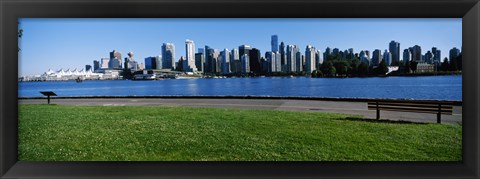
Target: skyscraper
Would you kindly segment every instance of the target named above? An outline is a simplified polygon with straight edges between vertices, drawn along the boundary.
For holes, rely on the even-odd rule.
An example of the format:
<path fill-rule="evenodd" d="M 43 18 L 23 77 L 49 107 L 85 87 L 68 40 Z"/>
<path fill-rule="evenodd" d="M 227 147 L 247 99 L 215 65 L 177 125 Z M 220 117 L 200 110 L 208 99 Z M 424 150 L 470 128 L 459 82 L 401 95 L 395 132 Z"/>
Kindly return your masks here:
<path fill-rule="evenodd" d="M 251 48 L 253 49 L 249 50 L 249 59 L 250 71 L 255 73 L 259 73 L 263 70 L 262 69 L 260 61 L 261 57 L 260 50 L 255 48 Z"/>
<path fill-rule="evenodd" d="M 197 69 L 195 65 L 195 45 L 193 41 L 188 39 L 187 38 L 185 42 L 186 52 L 186 56 L 185 60 L 183 64 L 183 71 L 188 72 L 192 72 L 197 71 Z"/>
<path fill-rule="evenodd" d="M 230 64 L 232 65 L 230 65 L 231 67 L 230 68 L 231 72 L 236 73 L 240 73 L 241 69 L 241 65 L 240 61 L 239 50 L 237 48 L 233 48 L 231 51 Z"/>
<path fill-rule="evenodd" d="M 398 65 L 400 58 L 400 43 L 398 42 L 396 42 L 392 40 L 389 45 L 389 52 L 390 52 L 392 57 L 391 62 L 396 65 Z"/>
<path fill-rule="evenodd" d="M 100 69 L 108 69 L 109 67 L 109 63 L 110 59 L 108 58 L 101 58 L 100 65 Z"/>
<path fill-rule="evenodd" d="M 403 64 L 405 65 L 409 63 L 411 59 L 411 53 L 409 49 L 404 49 L 403 54 Z"/>
<path fill-rule="evenodd" d="M 378 66 L 379 64 L 383 59 L 381 52 L 381 50 L 377 49 L 376 48 L 373 52 L 372 56 L 371 65 L 372 66 Z"/>
<path fill-rule="evenodd" d="M 94 66 L 94 69 L 92 70 L 96 71 L 96 70 L 100 69 L 100 62 L 98 60 L 94 60 L 93 62 Z"/>
<path fill-rule="evenodd" d="M 162 61 L 163 65 L 162 65 L 164 69 L 174 69 L 176 68 L 175 55 L 175 48 L 173 43 L 163 43 L 162 48 Z"/>
<path fill-rule="evenodd" d="M 92 66 L 90 65 L 86 65 L 85 68 L 85 72 L 90 71 L 91 71 Z"/>
<path fill-rule="evenodd" d="M 287 56 L 286 54 L 287 60 L 287 68 L 286 72 L 295 72 L 296 70 L 296 59 L 297 47 L 294 45 L 287 45 Z"/>
<path fill-rule="evenodd" d="M 205 57 L 203 53 L 195 53 L 195 65 L 197 69 L 197 71 L 201 71 L 204 72 L 204 62 L 205 64 L 204 60 L 205 62 L 204 57 Z"/>
<path fill-rule="evenodd" d="M 310 73 L 316 70 L 316 58 L 315 60 L 316 55 L 316 51 L 315 47 L 311 46 L 312 45 L 308 45 L 306 46 L 305 57 L 305 67 L 304 71 L 308 73 Z"/>
<path fill-rule="evenodd" d="M 272 52 L 277 52 L 279 51 L 278 47 L 279 49 L 278 40 L 278 36 L 276 35 L 272 35 L 271 38 L 271 42 Z"/>
<path fill-rule="evenodd" d="M 324 54 L 323 55 L 323 60 L 326 61 L 331 54 L 332 53 L 330 48 L 328 46 L 325 50 Z"/>
<path fill-rule="evenodd" d="M 269 51 L 268 50 L 265 54 L 265 57 L 268 65 L 267 70 L 267 72 L 275 72 L 276 68 L 276 57 L 275 52 Z"/>
<path fill-rule="evenodd" d="M 224 49 L 221 53 L 220 51 L 220 55 L 222 58 L 221 64 L 222 74 L 224 74 L 225 75 L 230 73 L 230 53 L 228 49 Z"/>
<path fill-rule="evenodd" d="M 427 51 L 427 53 L 425 53 L 424 57 L 425 55 L 425 57 L 424 61 L 428 64 L 433 64 L 433 53 L 431 51 Z"/>
<path fill-rule="evenodd" d="M 286 57 L 285 46 L 284 42 L 281 42 L 280 47 L 279 51 L 280 50 L 281 58 L 280 62 L 281 60 L 281 65 L 284 66 L 282 65 L 286 65 L 287 61 L 286 63 Z"/>
<path fill-rule="evenodd" d="M 422 51 L 420 46 L 416 45 L 412 47 L 410 51 L 411 51 L 412 55 L 412 57 L 411 61 L 419 62 L 423 62 L 422 55 Z"/>
<path fill-rule="evenodd" d="M 386 65 L 389 66 L 391 65 L 392 61 L 392 54 L 387 50 L 385 50 L 383 56 L 383 60 L 384 60 Z"/>
<path fill-rule="evenodd" d="M 156 69 L 156 61 L 157 63 L 156 57 L 147 57 L 144 59 L 145 63 L 145 69 L 148 70 Z"/>
<path fill-rule="evenodd" d="M 454 59 L 459 56 L 461 52 L 460 51 L 460 50 L 455 47 L 451 49 L 449 53 L 449 60 L 451 63 L 453 58 Z"/>
<path fill-rule="evenodd" d="M 250 74 L 249 56 L 246 54 L 245 54 L 241 56 L 241 73 L 244 75 L 248 74 L 249 72 Z"/>

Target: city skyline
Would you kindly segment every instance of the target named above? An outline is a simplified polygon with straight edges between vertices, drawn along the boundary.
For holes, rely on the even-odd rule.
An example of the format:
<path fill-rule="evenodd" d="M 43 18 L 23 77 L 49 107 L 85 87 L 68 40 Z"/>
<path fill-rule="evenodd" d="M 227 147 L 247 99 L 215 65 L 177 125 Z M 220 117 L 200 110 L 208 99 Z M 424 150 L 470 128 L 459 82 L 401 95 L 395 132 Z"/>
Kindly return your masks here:
<path fill-rule="evenodd" d="M 307 45 L 311 45 L 323 53 L 326 47 L 335 48 L 342 50 L 353 48 L 356 54 L 363 50 L 369 50 L 371 54 L 376 48 L 383 52 L 389 49 L 389 43 L 393 40 L 400 43 L 400 61 L 404 49 L 418 45 L 422 47 L 422 54 L 434 47 L 442 51 L 442 59 L 448 56 L 449 50 L 454 47 L 461 49 L 461 18 L 457 19 L 152 19 L 20 19 L 20 28 L 24 28 L 24 35 L 20 41 L 19 76 L 41 74 L 49 69 L 56 70 L 61 68 L 82 70 L 86 65 L 93 65 L 93 60 L 99 60 L 108 56 L 108 52 L 115 50 L 120 51 L 125 57 L 128 52 L 136 53 L 134 59 L 141 64 L 148 57 L 162 55 L 161 47 L 165 43 L 171 43 L 175 45 L 175 62 L 182 56 L 186 57 L 185 39 L 193 40 L 196 48 L 202 48 L 206 45 L 219 50 L 237 48 L 242 45 L 248 45 L 253 48 L 259 49 L 262 58 L 267 51 L 272 51 L 271 36 L 277 35 L 279 44 L 284 41 L 285 46 L 296 45 L 299 51 L 304 55 Z M 157 25 L 162 28 L 156 29 Z"/>

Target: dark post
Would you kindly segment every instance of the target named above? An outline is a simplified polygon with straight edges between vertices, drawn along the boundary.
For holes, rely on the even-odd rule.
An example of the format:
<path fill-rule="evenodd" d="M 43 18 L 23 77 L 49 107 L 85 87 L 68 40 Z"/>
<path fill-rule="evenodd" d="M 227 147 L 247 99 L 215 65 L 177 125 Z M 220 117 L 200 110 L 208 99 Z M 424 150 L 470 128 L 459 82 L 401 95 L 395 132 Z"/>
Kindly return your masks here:
<path fill-rule="evenodd" d="M 45 96 L 47 96 L 47 101 L 49 105 L 50 103 L 50 97 L 53 96 L 58 96 L 52 91 L 41 91 L 40 93 L 44 95 Z"/>
<path fill-rule="evenodd" d="M 376 115 L 376 119 L 379 120 L 380 119 L 380 115 L 379 104 L 378 103 L 380 102 L 376 101 L 376 109 L 377 109 L 376 113 L 377 111 Z"/>
<path fill-rule="evenodd" d="M 438 104 L 438 108 L 437 119 L 437 123 L 441 123 L 441 104 Z"/>
<path fill-rule="evenodd" d="M 48 100 L 48 104 L 50 104 L 50 95 L 47 95 L 47 100 L 48 98 L 47 102 Z"/>

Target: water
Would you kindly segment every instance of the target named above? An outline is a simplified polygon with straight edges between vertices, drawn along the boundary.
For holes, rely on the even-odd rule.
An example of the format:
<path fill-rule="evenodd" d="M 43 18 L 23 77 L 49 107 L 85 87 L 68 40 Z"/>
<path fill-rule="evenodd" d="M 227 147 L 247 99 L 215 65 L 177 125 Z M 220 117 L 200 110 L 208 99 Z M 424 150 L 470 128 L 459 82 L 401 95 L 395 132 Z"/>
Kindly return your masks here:
<path fill-rule="evenodd" d="M 38 91 L 53 91 L 59 96 L 168 96 L 172 95 L 193 96 L 243 96 L 247 95 L 256 96 L 287 96 L 320 97 L 361 98 L 396 98 L 447 100 L 462 100 L 462 76 L 429 76 L 425 77 L 389 77 L 383 78 L 379 77 L 367 78 L 341 78 L 275 77 L 239 78 L 203 79 L 173 79 L 153 81 L 133 81 L 127 80 L 105 81 L 84 81 L 80 84 L 73 81 L 53 82 L 19 82 L 19 97 L 37 97 L 42 96 Z"/>

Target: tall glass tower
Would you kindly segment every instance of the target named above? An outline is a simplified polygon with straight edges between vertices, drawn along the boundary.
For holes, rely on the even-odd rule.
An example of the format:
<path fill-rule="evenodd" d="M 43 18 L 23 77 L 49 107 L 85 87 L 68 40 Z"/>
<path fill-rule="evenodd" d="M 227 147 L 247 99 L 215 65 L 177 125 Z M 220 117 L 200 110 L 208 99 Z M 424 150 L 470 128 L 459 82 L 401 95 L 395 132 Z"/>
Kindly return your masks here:
<path fill-rule="evenodd" d="M 278 52 L 279 50 L 278 37 L 277 35 L 273 35 L 272 34 L 271 39 L 272 52 Z"/>

